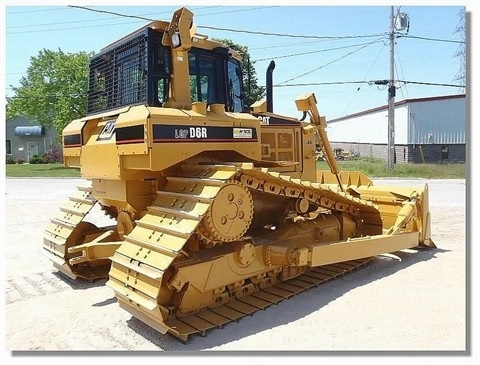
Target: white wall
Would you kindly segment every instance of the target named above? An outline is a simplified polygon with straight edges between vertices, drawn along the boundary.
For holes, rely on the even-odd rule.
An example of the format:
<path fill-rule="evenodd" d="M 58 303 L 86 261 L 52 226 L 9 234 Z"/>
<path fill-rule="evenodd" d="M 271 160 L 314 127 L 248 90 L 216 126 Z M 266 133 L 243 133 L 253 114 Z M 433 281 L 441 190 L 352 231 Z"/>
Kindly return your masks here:
<path fill-rule="evenodd" d="M 327 124 L 327 134 L 331 142 L 350 142 L 361 143 L 384 144 L 388 144 L 388 109 L 382 109 L 382 110 L 366 114 Z M 406 104 L 395 108 L 395 144 L 407 144 L 408 128 L 408 108 Z"/>

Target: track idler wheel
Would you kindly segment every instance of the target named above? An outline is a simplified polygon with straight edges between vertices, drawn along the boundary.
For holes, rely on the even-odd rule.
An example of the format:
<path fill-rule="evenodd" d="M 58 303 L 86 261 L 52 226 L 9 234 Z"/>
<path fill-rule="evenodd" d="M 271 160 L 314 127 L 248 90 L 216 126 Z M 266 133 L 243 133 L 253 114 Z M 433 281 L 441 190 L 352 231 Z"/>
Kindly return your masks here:
<path fill-rule="evenodd" d="M 66 253 L 64 266 L 62 271 L 72 278 L 78 276 L 90 281 L 92 281 L 107 277 L 110 267 L 110 260 L 99 260 L 91 262 L 77 264 L 73 265 L 69 264 L 69 260 L 74 258 L 79 255 L 74 253 L 74 255 Z M 95 226 L 94 224 L 83 221 L 76 226 L 71 235 L 67 239 L 65 248 L 67 253 L 69 248 L 90 242 L 94 239 L 102 234 L 104 230 Z"/>
<path fill-rule="evenodd" d="M 130 216 L 127 212 L 119 212 L 117 218 L 117 230 L 120 240 L 124 240 L 126 235 L 127 235 L 133 230 L 134 226 L 134 225 Z"/>
<path fill-rule="evenodd" d="M 227 242 L 235 241 L 241 238 L 249 228 L 253 218 L 253 211 L 254 209 L 252 196 L 247 188 L 241 182 L 232 181 L 227 183 L 218 193 L 204 218 L 203 222 L 202 233 L 209 238 L 216 241 Z"/>

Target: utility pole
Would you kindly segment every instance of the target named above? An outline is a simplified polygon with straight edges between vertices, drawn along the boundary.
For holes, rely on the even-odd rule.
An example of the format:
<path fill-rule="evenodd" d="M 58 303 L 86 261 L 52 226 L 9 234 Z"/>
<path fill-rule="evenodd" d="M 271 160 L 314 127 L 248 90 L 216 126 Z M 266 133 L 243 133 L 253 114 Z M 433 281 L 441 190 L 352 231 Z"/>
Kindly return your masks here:
<path fill-rule="evenodd" d="M 395 109 L 394 107 L 396 90 L 395 85 L 394 60 L 394 35 L 395 27 L 394 8 L 395 7 L 391 6 L 390 33 L 389 32 L 390 44 L 390 77 L 388 89 L 388 126 L 387 167 L 388 170 L 393 170 L 395 162 Z"/>

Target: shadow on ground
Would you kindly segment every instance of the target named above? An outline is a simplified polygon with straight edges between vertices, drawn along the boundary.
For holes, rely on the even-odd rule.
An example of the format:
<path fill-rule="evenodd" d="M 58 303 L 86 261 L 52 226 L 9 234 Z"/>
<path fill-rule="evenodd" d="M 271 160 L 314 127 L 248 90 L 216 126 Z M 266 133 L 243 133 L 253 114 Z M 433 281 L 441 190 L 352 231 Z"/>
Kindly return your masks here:
<path fill-rule="evenodd" d="M 437 249 L 417 249 L 397 252 L 392 255 L 375 257 L 371 264 L 337 279 L 323 284 L 282 301 L 265 309 L 254 313 L 250 316 L 244 317 L 237 322 L 232 322 L 219 329 L 212 329 L 207 332 L 205 337 L 198 335 L 191 335 L 185 344 L 171 336 L 161 334 L 134 317 L 128 321 L 128 326 L 164 351 L 178 351 L 185 352 L 211 349 L 255 334 L 264 331 L 296 321 L 322 308 L 351 290 L 392 275 L 413 265 L 433 259 L 439 254 L 447 252 L 447 250 Z M 338 281 L 342 281 L 342 285 L 338 285 Z"/>

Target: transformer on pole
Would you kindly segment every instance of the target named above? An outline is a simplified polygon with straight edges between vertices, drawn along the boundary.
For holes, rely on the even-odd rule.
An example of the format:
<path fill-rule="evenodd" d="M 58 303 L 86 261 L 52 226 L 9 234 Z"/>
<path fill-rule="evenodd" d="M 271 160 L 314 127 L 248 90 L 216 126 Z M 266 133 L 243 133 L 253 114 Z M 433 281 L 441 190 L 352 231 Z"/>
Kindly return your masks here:
<path fill-rule="evenodd" d="M 391 5 L 390 28 L 389 36 L 390 44 L 390 77 L 388 85 L 388 124 L 387 169 L 393 171 L 396 160 L 395 155 L 395 100 L 396 90 L 395 83 L 394 58 L 395 30 L 408 32 L 409 28 L 409 18 L 407 14 L 397 12 L 396 17 L 394 14 L 394 7 Z"/>

